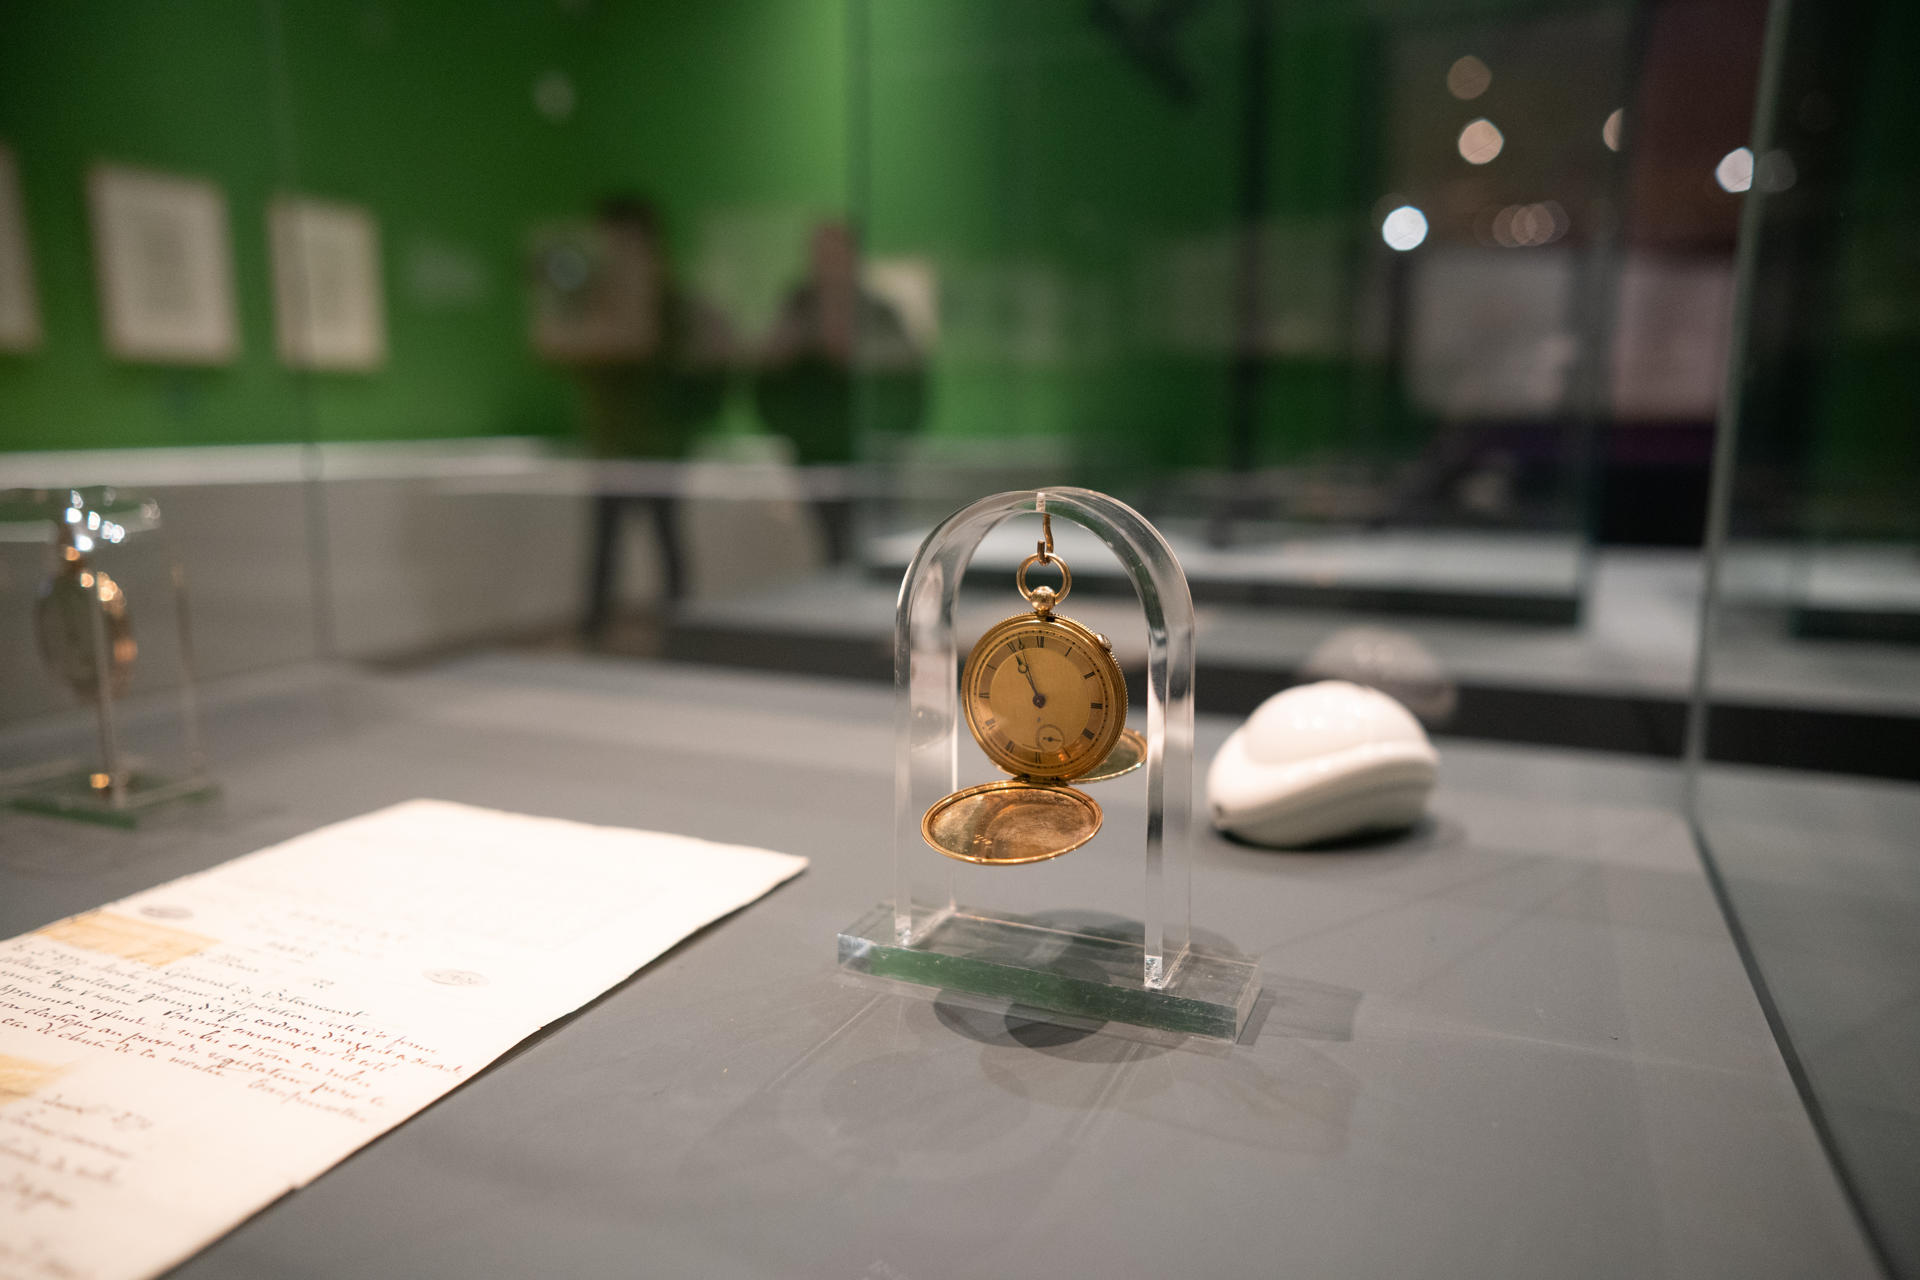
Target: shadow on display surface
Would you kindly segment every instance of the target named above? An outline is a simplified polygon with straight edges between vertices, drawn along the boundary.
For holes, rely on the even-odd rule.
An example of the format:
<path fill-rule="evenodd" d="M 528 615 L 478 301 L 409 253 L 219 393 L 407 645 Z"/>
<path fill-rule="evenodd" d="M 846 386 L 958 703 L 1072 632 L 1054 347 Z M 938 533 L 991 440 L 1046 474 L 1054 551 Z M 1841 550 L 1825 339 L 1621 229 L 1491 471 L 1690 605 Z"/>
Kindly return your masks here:
<path fill-rule="evenodd" d="M 1261 988 L 1257 963 L 1203 950 L 1180 961 L 1174 986 L 1163 992 L 1141 989 L 1137 979 L 1147 959 L 1136 922 L 1096 933 L 1065 916 L 980 918 L 963 912 L 942 915 L 930 904 L 915 904 L 914 913 L 936 920 L 909 946 L 896 942 L 893 907 L 880 905 L 838 936 L 838 963 L 849 971 L 930 989 L 940 997 L 989 1002 L 975 1006 L 1030 1020 L 1056 1021 L 1091 1032 L 1106 1029 L 1125 1035 L 1137 1030 L 1166 1033 L 1175 1042 L 1187 1037 L 1230 1044 L 1242 1034 Z"/>

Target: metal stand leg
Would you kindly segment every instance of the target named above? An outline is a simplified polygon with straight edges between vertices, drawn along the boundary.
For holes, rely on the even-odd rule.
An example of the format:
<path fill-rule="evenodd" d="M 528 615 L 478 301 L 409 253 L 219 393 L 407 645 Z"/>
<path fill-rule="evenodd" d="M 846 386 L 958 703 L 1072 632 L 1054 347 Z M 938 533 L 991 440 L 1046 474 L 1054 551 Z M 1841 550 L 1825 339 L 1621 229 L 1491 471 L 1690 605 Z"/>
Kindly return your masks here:
<path fill-rule="evenodd" d="M 612 494 L 596 494 L 593 498 L 592 524 L 586 609 L 582 624 L 582 633 L 591 642 L 597 642 L 602 636 L 612 611 L 612 597 L 617 574 L 618 541 L 621 525 L 622 499 Z"/>

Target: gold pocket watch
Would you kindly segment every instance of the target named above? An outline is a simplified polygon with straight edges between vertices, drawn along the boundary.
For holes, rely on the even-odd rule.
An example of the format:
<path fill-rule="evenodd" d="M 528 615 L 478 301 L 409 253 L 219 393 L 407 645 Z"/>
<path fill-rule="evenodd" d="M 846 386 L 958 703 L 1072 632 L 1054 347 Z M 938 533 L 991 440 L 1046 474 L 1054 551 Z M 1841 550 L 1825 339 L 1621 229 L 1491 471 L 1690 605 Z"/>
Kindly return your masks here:
<path fill-rule="evenodd" d="M 1096 835 L 1104 818 L 1097 801 L 1064 783 L 1106 780 L 1135 768 L 1144 757 L 1144 739 L 1126 727 L 1127 696 L 1124 679 L 1106 638 L 1053 610 L 1072 588 L 1068 565 L 1053 553 L 1049 519 L 1043 511 L 1043 536 L 1035 552 L 1018 567 L 1015 584 L 1032 609 L 994 625 L 974 644 L 962 673 L 962 700 L 969 729 L 989 760 L 1013 777 L 964 789 L 935 802 L 922 819 L 922 836 L 936 851 L 958 860 L 989 865 L 1014 865 L 1047 860 L 1078 848 Z M 1051 565 L 1061 573 L 1061 587 L 1028 586 L 1028 571 L 1037 564 Z"/>

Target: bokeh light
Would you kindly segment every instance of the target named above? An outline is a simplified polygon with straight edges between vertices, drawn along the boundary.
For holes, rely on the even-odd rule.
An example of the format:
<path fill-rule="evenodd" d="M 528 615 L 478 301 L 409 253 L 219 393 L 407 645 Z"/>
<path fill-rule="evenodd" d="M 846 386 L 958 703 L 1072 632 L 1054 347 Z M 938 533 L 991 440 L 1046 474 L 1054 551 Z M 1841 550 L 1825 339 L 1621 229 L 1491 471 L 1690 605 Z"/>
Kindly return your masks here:
<path fill-rule="evenodd" d="M 1466 55 L 1455 61 L 1449 69 L 1446 81 L 1449 92 L 1458 99 L 1469 100 L 1479 97 L 1487 90 L 1491 82 L 1491 72 L 1485 63 L 1476 56 Z"/>
<path fill-rule="evenodd" d="M 1388 213 L 1382 223 L 1381 234 L 1384 241 L 1390 248 L 1402 252 L 1408 251 L 1422 244 L 1428 234 L 1428 221 L 1422 211 L 1412 205 L 1402 205 Z"/>
<path fill-rule="evenodd" d="M 1743 193 L 1749 190 L 1752 184 L 1754 165 L 1753 153 L 1749 148 L 1742 146 L 1731 151 L 1720 160 L 1714 171 L 1715 180 L 1722 189 L 1730 193 Z"/>
<path fill-rule="evenodd" d="M 1548 200 L 1535 203 L 1509 205 L 1495 212 L 1486 230 L 1486 236 L 1502 248 L 1529 248 L 1549 244 L 1562 238 L 1570 228 L 1571 221 L 1565 209 L 1556 201 Z"/>
<path fill-rule="evenodd" d="M 1607 117 L 1603 125 L 1601 134 L 1604 145 L 1611 151 L 1619 152 L 1624 118 L 1624 108 L 1616 108 Z"/>
<path fill-rule="evenodd" d="M 1498 157 L 1504 146 L 1504 134 L 1487 118 L 1479 118 L 1466 125 L 1460 133 L 1457 144 L 1460 155 L 1470 164 L 1483 165 Z"/>

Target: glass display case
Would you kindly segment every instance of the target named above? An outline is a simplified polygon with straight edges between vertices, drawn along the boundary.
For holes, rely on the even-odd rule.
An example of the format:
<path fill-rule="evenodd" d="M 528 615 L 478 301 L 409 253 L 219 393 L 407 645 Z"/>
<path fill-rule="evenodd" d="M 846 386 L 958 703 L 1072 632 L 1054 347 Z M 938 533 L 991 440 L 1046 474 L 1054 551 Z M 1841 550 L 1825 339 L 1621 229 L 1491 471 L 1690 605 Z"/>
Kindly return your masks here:
<path fill-rule="evenodd" d="M 1408 654 L 1438 721 L 1465 733 L 1677 755 L 1684 721 L 1698 568 L 1685 550 L 1619 548 L 1617 524 L 1680 513 L 1712 412 L 1737 196 L 1713 184 L 1714 161 L 1745 137 L 1760 11 L 1732 0 L 1650 11 L 1622 2 L 1415 13 L 1344 5 L 752 4 L 731 19 L 516 1 L 477 17 L 439 2 L 402 8 L 235 4 L 225 21 L 129 11 L 110 47 L 87 48 L 91 25 L 49 12 L 18 24 L 0 115 L 32 321 L 0 334 L 1 484 L 123 483 L 160 496 L 199 580 L 209 676 L 328 657 L 390 658 L 492 641 L 585 642 L 612 651 L 885 678 L 894 587 L 924 529 L 980 493 L 1069 482 L 1120 495 L 1168 532 L 1200 610 L 1202 709 L 1246 711 L 1263 691 L 1357 651 Z M 161 182 L 214 246 L 213 342 L 170 357 L 115 346 L 94 308 L 92 182 L 100 158 Z M 1082 598 L 1119 609 L 1124 581 L 1089 571 Z M 61 126 L 53 85 L 90 102 L 85 125 Z M 1021 542 L 986 543 L 981 564 L 1011 568 Z"/>
<path fill-rule="evenodd" d="M 870 338 L 912 351 L 913 376 L 925 384 L 908 413 L 899 369 L 869 369 L 850 446 L 883 470 L 892 507 L 874 512 L 861 554 L 877 571 L 898 572 L 932 509 L 972 491 L 1085 476 L 1141 505 L 1174 538 L 1200 603 L 1231 601 L 1572 624 L 1581 613 L 1597 430 L 1608 409 L 1612 324 L 1621 278 L 1623 152 L 1618 117 L 1631 89 L 1632 6 L 1601 3 L 1487 18 L 1386 16 L 1354 6 L 1248 3 L 1203 6 L 855 5 L 852 166 Z M 983 548 L 984 563 L 1019 557 L 1013 541 Z"/>
<path fill-rule="evenodd" d="M 1920 394 L 1913 374 L 1920 351 L 1920 268 L 1915 253 L 1915 175 L 1904 155 L 1920 129 L 1920 104 L 1908 68 L 1920 41 L 1920 23 L 1906 7 L 1842 10 L 1798 0 L 1783 7 L 1771 33 L 1743 225 L 1736 358 L 1722 425 L 1709 546 L 1709 582 L 1692 745 L 1694 824 L 1747 962 L 1810 1109 L 1891 1273 L 1920 1275 L 1920 1232 L 1911 1208 L 1920 1183 L 1920 1089 L 1912 1068 L 1920 1041 L 1920 866 L 1912 833 L 1920 817 L 1920 518 Z"/>
<path fill-rule="evenodd" d="M 1737 195 L 1714 182 L 1715 162 L 1746 140 L 1762 12 L 1733 2 L 1665 8 L 1609 3 L 1429 11 L 1245 2 L 1199 6 L 854 3 L 846 9 L 848 214 L 818 222 L 782 324 L 803 334 L 799 354 L 769 355 L 757 378 L 814 387 L 761 426 L 794 438 L 807 482 L 851 477 L 854 519 L 813 572 L 686 601 L 666 622 L 664 651 L 755 665 L 793 659 L 828 673 L 883 678 L 894 589 L 925 529 L 980 493 L 1064 482 L 1119 495 L 1164 530 L 1186 569 L 1198 611 L 1201 709 L 1240 712 L 1303 672 L 1346 673 L 1356 651 L 1407 657 L 1376 677 L 1432 684 L 1431 719 L 1466 734 L 1678 756 L 1683 738 L 1698 601 L 1697 531 L 1729 312 Z M 1008 530 L 981 545 L 979 564 L 1011 571 L 1025 544 Z M 1127 583 L 1105 570 L 1085 575 L 1082 594 L 1110 593 L 1120 628 Z M 1098 565 L 1096 549 L 1066 530 L 1063 547 Z"/>
<path fill-rule="evenodd" d="M 69 773 L 99 750 L 85 667 L 114 654 L 113 618 L 62 680 L 47 675 L 33 622 L 65 510 L 131 527 L 99 488 L 151 496 L 188 581 L 214 761 L 262 789 L 159 852 L 181 870 L 221 839 L 227 857 L 372 804 L 429 792 L 808 850 L 815 861 L 776 940 L 806 940 L 774 984 L 755 940 L 680 1008 L 735 1008 L 742 988 L 819 1019 L 759 1097 L 798 1080 L 832 1103 L 786 1130 L 720 1087 L 707 1099 L 775 1164 L 838 1144 L 849 1189 L 936 1151 L 948 1115 L 996 1116 L 972 1167 L 1082 1146 L 1092 1114 L 1198 1165 L 1230 1149 L 1229 1190 L 1266 1195 L 1277 1149 L 1330 1220 L 1461 1186 L 1492 1224 L 1525 1199 L 1547 1257 L 1573 1239 L 1651 1274 L 1778 1250 L 1779 1270 L 1858 1236 L 1828 1156 L 1892 1274 L 1920 1277 L 1914 850 L 1920 787 L 1920 301 L 1912 195 L 1920 25 L 1895 0 L 1529 0 L 1444 4 L 1195 0 L 496 0 L 224 0 L 194 5 L 13 6 L 0 45 L 0 489 L 51 490 L 54 511 L 0 512 L 0 782 Z M 1201 770 L 1236 722 L 1286 686 L 1338 677 L 1388 691 L 1421 720 L 1443 762 L 1436 817 L 1399 841 L 1280 854 L 1195 829 L 1198 945 L 1210 919 L 1281 974 L 1229 985 L 1212 1018 L 1231 1083 L 1194 1085 L 1190 1063 L 991 1024 L 976 1047 L 1061 1050 L 992 1098 L 973 1088 L 973 1043 L 941 1063 L 944 1110 L 916 1094 L 924 1052 L 986 1026 L 971 1008 L 901 1032 L 839 1006 L 826 930 L 853 919 L 847 956 L 901 933 L 891 908 L 863 921 L 897 835 L 917 860 L 894 900 L 986 904 L 1011 918 L 1074 904 L 1132 991 L 1187 910 L 1100 861 L 1164 814 L 1140 775 L 1106 783 L 1113 821 L 1086 851 L 978 888 L 996 869 L 945 867 L 908 828 L 976 760 L 935 698 L 894 815 L 886 705 L 907 565 L 932 529 L 985 494 L 1111 493 L 1164 533 L 1192 596 L 1191 746 Z M 139 645 L 116 750 L 174 749 L 181 689 L 164 557 L 122 581 Z M 1062 520 L 1076 618 L 1106 637 L 1141 709 L 1168 651 L 1104 541 Z M 92 869 L 141 867 L 148 837 L 7 813 L 35 850 L 0 858 L 47 906 Z M 1024 519 L 986 534 L 965 590 L 923 596 L 943 636 L 976 637 L 1013 610 L 1006 586 L 1034 542 Z M 1702 1202 L 1696 1152 L 1751 1205 L 1815 1204 L 1770 1237 Z M 1491 1140 L 1514 1098 L 1537 1107 L 1504 1131 L 1560 1135 L 1557 1182 Z M 1716 1137 L 1752 1120 L 1787 1163 L 1733 1170 Z M 1644 941 L 1663 929 L 1701 963 L 1684 992 Z M 1172 1082 L 1115 1121 L 1135 1062 Z M 1435 1121 L 1368 1132 L 1384 1096 Z M 1089 1093 L 1060 1083 L 1090 1064 L 1114 1069 Z M 1781 1070 L 1792 1070 L 1825 1149 L 1816 1148 Z M 1661 1036 L 1683 1024 L 1692 1058 L 1674 1067 Z M 1723 1049 L 1756 1091 L 1721 1091 Z M 930 1120 L 897 1144 L 881 1113 Z"/>

